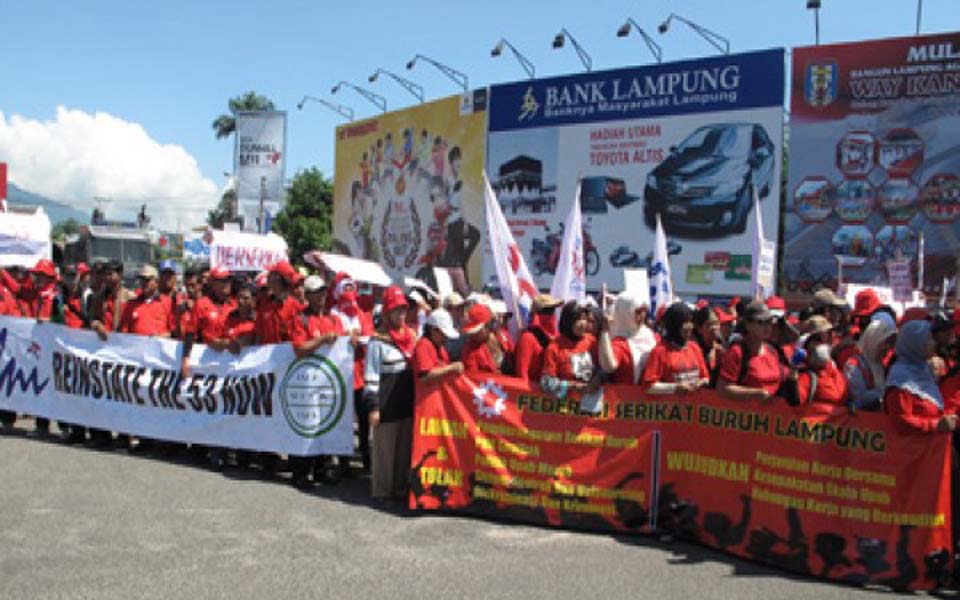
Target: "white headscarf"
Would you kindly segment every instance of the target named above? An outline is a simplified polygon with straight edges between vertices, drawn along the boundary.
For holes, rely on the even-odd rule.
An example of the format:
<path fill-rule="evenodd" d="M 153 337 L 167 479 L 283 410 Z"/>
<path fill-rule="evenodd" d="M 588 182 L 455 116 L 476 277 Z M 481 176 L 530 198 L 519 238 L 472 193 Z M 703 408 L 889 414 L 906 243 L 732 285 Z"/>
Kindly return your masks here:
<path fill-rule="evenodd" d="M 634 383 L 638 382 L 650 353 L 656 345 L 656 339 L 654 333 L 645 325 L 637 325 L 635 314 L 637 309 L 644 308 L 649 309 L 649 303 L 644 301 L 639 295 L 625 291 L 617 295 L 614 306 L 614 320 L 611 332 L 614 337 L 622 337 L 627 341 L 631 349 L 631 354 L 633 361 L 633 379 Z"/>
<path fill-rule="evenodd" d="M 879 349 L 891 336 L 896 334 L 896 328 L 890 319 L 876 319 L 871 321 L 867 328 L 862 333 L 858 345 L 864 362 L 869 368 L 874 382 L 874 386 L 882 390 L 885 386 L 885 371 L 882 361 L 884 357 L 877 355 Z"/>

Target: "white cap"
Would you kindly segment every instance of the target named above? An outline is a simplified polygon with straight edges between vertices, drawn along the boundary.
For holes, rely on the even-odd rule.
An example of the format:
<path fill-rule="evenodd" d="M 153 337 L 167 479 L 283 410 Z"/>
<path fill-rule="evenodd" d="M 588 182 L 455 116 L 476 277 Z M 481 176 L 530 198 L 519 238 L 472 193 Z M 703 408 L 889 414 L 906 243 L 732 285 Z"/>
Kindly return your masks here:
<path fill-rule="evenodd" d="M 315 292 L 323 289 L 327 286 L 323 278 L 317 275 L 311 275 L 305 279 L 304 284 L 304 291 L 307 293 Z"/>
<path fill-rule="evenodd" d="M 494 314 L 500 315 L 504 315 L 508 313 L 508 309 L 506 304 L 503 300 L 495 299 L 489 302 L 489 307 Z"/>
<path fill-rule="evenodd" d="M 448 339 L 455 339 L 459 338 L 459 333 L 454 326 L 451 315 L 444 309 L 438 309 L 431 312 L 424 324 L 435 328 L 441 331 Z"/>

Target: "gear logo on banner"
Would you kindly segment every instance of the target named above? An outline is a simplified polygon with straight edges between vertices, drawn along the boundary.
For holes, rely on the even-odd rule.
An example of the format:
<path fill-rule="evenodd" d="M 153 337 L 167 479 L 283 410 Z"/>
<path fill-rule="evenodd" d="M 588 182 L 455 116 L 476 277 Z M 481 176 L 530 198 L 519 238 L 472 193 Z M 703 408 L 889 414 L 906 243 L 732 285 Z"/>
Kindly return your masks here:
<path fill-rule="evenodd" d="M 303 438 L 316 438 L 333 429 L 339 422 L 344 414 L 347 395 L 343 377 L 336 365 L 326 357 L 312 356 L 292 362 L 279 385 L 279 398 L 283 413 L 292 430 Z"/>
<path fill-rule="evenodd" d="M 501 415 L 506 407 L 506 392 L 491 380 L 487 380 L 483 385 L 473 388 L 473 400 L 479 416 L 487 418 L 493 418 Z"/>

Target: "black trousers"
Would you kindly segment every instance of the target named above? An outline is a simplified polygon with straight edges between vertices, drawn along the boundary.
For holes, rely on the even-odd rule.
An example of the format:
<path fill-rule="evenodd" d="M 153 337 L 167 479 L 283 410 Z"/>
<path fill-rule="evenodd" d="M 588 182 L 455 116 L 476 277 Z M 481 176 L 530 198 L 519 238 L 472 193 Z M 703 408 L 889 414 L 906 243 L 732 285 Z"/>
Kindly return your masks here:
<path fill-rule="evenodd" d="M 369 415 L 369 411 L 363 396 L 363 388 L 354 390 L 354 406 L 358 426 L 359 448 L 359 452 L 362 460 L 365 467 L 370 464 L 370 451 L 369 436 L 370 432 Z"/>

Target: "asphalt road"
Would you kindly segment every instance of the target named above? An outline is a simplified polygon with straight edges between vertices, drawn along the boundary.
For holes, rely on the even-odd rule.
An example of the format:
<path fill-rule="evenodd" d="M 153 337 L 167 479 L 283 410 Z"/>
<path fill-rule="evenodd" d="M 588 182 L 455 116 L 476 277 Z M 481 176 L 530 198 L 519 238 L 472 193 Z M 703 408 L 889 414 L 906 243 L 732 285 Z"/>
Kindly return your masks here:
<path fill-rule="evenodd" d="M 449 597 L 574 598 L 766 598 L 855 599 L 880 593 L 799 578 L 696 546 L 648 537 L 624 537 L 563 531 L 450 516 L 424 516 L 373 504 L 367 497 L 368 482 L 364 477 L 302 493 L 278 478 L 262 479 L 258 473 L 235 468 L 216 474 L 183 454 L 163 458 L 117 450 L 101 451 L 26 436 L 31 422 L 20 419 L 17 432 L 0 436 L 0 598 L 343 598 L 366 597 L 432 599 Z"/>

